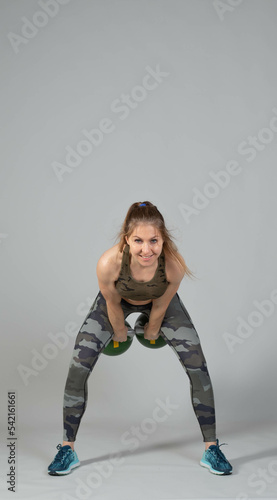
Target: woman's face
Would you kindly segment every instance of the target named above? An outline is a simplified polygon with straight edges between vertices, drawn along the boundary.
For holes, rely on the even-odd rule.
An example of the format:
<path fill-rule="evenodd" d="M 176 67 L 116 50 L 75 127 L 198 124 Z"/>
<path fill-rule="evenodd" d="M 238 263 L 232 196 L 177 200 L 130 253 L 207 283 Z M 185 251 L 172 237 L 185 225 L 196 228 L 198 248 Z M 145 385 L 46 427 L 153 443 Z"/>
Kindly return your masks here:
<path fill-rule="evenodd" d="M 162 236 L 159 230 L 154 226 L 147 224 L 142 224 L 136 226 L 129 238 L 125 237 L 127 242 L 130 247 L 130 252 L 134 260 L 138 263 L 144 267 L 151 267 L 155 262 L 158 258 L 162 251 L 163 245 L 163 241 Z"/>

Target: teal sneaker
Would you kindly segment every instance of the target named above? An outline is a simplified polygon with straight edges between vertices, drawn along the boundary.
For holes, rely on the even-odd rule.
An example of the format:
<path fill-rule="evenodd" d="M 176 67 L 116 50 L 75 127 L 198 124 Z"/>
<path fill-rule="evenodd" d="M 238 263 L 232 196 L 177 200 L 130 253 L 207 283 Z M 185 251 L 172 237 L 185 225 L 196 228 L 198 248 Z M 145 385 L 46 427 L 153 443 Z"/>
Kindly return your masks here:
<path fill-rule="evenodd" d="M 51 475 L 60 475 L 69 474 L 72 468 L 78 467 L 81 464 L 75 451 L 73 451 L 69 445 L 62 446 L 59 443 L 56 448 L 59 450 L 53 460 L 50 464 L 48 468 L 48 473 Z"/>
<path fill-rule="evenodd" d="M 219 475 L 224 475 L 231 474 L 233 469 L 231 465 L 228 461 L 223 453 L 220 449 L 218 439 L 216 439 L 217 445 L 211 445 L 208 449 L 204 451 L 202 458 L 200 462 L 200 465 L 209 469 L 211 473 Z M 225 444 L 227 443 L 222 443 Z"/>

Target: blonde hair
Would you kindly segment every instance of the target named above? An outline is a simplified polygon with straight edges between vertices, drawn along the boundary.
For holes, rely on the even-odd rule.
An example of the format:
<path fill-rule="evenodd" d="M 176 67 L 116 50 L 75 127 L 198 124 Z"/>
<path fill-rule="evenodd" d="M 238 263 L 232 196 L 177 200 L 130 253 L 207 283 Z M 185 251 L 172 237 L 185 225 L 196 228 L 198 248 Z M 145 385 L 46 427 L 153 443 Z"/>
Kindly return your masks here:
<path fill-rule="evenodd" d="M 115 239 L 119 242 L 119 251 L 122 252 L 126 242 L 125 237 L 129 238 L 138 224 L 150 224 L 157 228 L 160 232 L 164 241 L 163 246 L 164 252 L 175 258 L 184 270 L 186 275 L 191 278 L 195 276 L 190 270 L 186 264 L 184 259 L 179 253 L 176 245 L 172 240 L 173 236 L 170 236 L 170 230 L 166 229 L 164 218 L 155 205 L 148 201 L 142 202 L 134 202 L 129 208 L 120 230 Z"/>

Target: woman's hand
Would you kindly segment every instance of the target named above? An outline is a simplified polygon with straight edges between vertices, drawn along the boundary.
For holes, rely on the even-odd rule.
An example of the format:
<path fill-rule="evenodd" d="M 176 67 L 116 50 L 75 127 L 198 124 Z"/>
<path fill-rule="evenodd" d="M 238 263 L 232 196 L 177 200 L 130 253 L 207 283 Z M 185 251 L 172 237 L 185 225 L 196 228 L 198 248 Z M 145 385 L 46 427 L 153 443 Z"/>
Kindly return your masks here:
<path fill-rule="evenodd" d="M 144 326 L 144 338 L 148 340 L 157 340 L 159 336 L 159 332 L 157 333 L 154 332 L 149 329 L 149 324 L 147 321 Z"/>
<path fill-rule="evenodd" d="M 128 328 L 126 324 L 124 327 L 124 330 L 116 333 L 115 331 L 114 334 L 112 338 L 113 341 L 119 342 L 123 342 L 127 340 L 127 338 Z"/>

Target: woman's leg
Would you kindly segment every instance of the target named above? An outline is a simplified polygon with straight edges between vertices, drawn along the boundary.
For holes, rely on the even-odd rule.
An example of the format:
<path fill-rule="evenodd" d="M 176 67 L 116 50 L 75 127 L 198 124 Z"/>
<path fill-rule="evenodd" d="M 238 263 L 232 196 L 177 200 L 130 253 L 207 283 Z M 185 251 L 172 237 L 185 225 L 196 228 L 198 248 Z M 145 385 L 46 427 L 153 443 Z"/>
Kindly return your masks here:
<path fill-rule="evenodd" d="M 64 419 L 63 446 L 68 444 L 74 450 L 74 443 L 82 417 L 85 411 L 87 403 L 87 384 L 89 376 L 95 365 L 102 351 L 110 341 L 114 333 L 110 322 L 108 316 L 105 298 L 100 291 L 97 296 L 88 313 L 76 338 L 75 345 L 69 367 L 64 393 L 64 398 L 63 415 Z M 130 304 L 122 298 L 121 304 L 125 319 L 133 312 L 145 312 L 149 314 L 151 308 L 151 304 L 135 306 Z"/>
<path fill-rule="evenodd" d="M 189 378 L 190 382 L 191 399 L 194 411 L 199 423 L 204 442 L 216 442 L 215 410 L 213 390 L 205 358 L 200 344 L 200 340 L 198 334 L 186 309 L 177 292 L 172 299 L 167 309 L 161 326 L 161 330 L 160 334 L 166 341 L 174 351 L 186 372 Z"/>
<path fill-rule="evenodd" d="M 73 352 L 70 364 L 64 392 L 63 415 L 64 420 L 63 445 L 68 444 L 73 448 L 72 444 L 76 439 L 76 435 L 87 404 L 87 384 L 88 378 L 98 359 L 100 354 L 111 339 L 113 335 L 113 330 L 107 314 L 106 302 L 101 292 L 99 292 L 86 317 L 77 335 Z"/>

